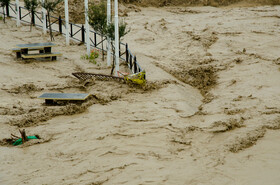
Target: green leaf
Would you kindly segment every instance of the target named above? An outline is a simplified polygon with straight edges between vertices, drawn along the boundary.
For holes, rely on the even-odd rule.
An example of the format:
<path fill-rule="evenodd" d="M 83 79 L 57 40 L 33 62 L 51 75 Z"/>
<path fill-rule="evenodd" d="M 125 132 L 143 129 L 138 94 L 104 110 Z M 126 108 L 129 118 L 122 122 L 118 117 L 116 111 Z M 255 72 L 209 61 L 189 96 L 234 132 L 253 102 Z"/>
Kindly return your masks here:
<path fill-rule="evenodd" d="M 102 1 L 98 4 L 96 3 L 92 3 L 89 7 L 88 14 L 89 20 L 89 24 L 95 31 L 101 35 L 107 34 L 106 33 L 107 22 L 106 5 L 104 1 Z"/>
<path fill-rule="evenodd" d="M 57 5 L 63 1 L 64 0 L 46 0 L 43 2 L 41 2 L 41 6 L 45 9 L 46 9 L 47 12 L 54 12 Z"/>
<path fill-rule="evenodd" d="M 39 4 L 37 0 L 24 0 L 25 8 L 30 12 L 35 11 Z"/>

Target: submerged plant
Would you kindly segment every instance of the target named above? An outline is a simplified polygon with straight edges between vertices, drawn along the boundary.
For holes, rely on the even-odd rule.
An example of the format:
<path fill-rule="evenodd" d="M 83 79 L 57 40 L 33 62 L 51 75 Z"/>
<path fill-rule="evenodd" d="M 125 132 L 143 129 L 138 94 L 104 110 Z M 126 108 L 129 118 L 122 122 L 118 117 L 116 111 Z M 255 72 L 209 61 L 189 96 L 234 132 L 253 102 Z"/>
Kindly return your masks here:
<path fill-rule="evenodd" d="M 97 63 L 95 59 L 99 57 L 99 52 L 98 51 L 93 49 L 93 51 L 92 49 L 90 55 L 88 55 L 86 54 L 81 56 L 81 59 L 88 60 L 89 60 L 89 62 L 96 64 Z"/>

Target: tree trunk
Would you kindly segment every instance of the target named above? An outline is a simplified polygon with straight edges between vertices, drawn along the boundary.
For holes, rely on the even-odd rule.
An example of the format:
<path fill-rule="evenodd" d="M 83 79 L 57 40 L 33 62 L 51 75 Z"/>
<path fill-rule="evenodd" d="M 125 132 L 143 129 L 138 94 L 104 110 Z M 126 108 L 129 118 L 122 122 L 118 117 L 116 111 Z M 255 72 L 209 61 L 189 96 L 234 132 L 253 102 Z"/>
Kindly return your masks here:
<path fill-rule="evenodd" d="M 28 141 L 26 134 L 25 129 L 21 130 L 19 128 L 20 135 L 21 133 L 22 143 L 23 143 L 27 141 Z"/>
<path fill-rule="evenodd" d="M 33 21 L 32 23 L 33 20 L 33 14 L 31 10 L 31 16 L 30 29 L 30 33 L 32 30 Z"/>
<path fill-rule="evenodd" d="M 112 76 L 114 71 L 115 65 L 115 48 L 113 46 L 113 42 L 111 42 L 111 45 L 113 53 L 113 60 L 111 72 L 111 74 Z"/>
<path fill-rule="evenodd" d="M 103 40 L 103 35 L 101 35 L 102 47 L 102 61 L 104 61 L 104 53 Z"/>
<path fill-rule="evenodd" d="M 4 17 L 3 20 L 5 24 L 5 10 L 3 5 L 2 9 L 3 7 L 3 13 Z"/>
<path fill-rule="evenodd" d="M 53 34 L 52 36 L 52 31 L 50 19 L 50 15 L 49 11 L 47 11 L 47 15 L 49 24 L 49 29 L 51 41 L 55 40 L 54 39 Z"/>

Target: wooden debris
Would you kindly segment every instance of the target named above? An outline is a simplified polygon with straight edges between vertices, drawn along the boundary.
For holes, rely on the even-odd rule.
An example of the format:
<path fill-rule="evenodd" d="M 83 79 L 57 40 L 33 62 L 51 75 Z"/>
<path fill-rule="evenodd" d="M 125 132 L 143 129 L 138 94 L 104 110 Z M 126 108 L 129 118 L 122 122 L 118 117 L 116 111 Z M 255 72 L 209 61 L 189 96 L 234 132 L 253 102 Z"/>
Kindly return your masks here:
<path fill-rule="evenodd" d="M 22 143 L 23 143 L 27 141 L 28 141 L 28 139 L 26 135 L 25 129 L 21 130 L 19 128 L 20 135 L 21 133 Z"/>

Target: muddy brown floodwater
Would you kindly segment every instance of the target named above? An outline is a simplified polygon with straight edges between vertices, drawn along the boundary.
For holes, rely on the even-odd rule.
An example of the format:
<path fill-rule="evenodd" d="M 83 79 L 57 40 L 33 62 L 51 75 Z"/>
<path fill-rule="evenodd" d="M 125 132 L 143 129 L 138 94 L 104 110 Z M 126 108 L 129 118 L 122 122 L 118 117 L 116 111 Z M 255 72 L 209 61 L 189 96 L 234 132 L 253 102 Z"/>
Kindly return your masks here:
<path fill-rule="evenodd" d="M 42 61 L 27 61 L 17 60 L 11 50 L 16 44 L 49 41 L 48 35 L 44 35 L 40 29 L 29 30 L 29 25 L 16 28 L 16 21 L 8 19 L 6 24 L 0 22 L 0 148 L 0 184 L 146 184 L 186 184 L 190 185 L 205 184 L 280 184 L 280 130 L 280 62 L 279 46 L 280 6 L 259 6 L 257 7 L 189 7 L 137 8 L 137 11 L 128 11 L 125 19 L 131 30 L 124 40 L 137 58 L 142 68 L 146 70 L 148 82 L 146 86 L 141 88 L 114 81 L 101 81 L 81 82 L 70 74 L 74 72 L 110 73 L 110 68 L 99 58 L 96 65 L 80 58 L 86 51 L 86 46 L 75 44 L 65 47 L 65 39 L 59 35 L 55 36 L 56 50 L 64 54 L 56 62 Z M 89 100 L 79 105 L 73 104 L 54 106 L 47 106 L 37 97 L 45 92 L 84 93 L 94 94 Z M 42 139 L 29 141 L 22 145 L 15 147 L 3 143 L 11 134 L 19 135 L 18 128 L 25 128 L 27 135 L 39 135 Z M 125 70 L 125 65 L 121 65 L 121 70 Z"/>

